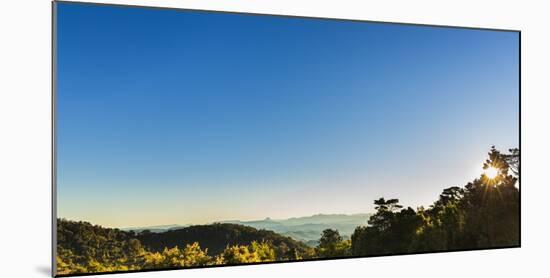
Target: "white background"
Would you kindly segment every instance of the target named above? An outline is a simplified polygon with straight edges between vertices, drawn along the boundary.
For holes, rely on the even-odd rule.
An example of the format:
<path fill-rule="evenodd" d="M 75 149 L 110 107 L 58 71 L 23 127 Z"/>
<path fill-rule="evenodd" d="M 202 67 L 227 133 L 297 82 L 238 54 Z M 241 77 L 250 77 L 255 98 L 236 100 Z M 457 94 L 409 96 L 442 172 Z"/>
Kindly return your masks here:
<path fill-rule="evenodd" d="M 219 277 L 260 277 L 309 276 L 326 277 L 345 276 L 365 277 L 369 276 L 402 277 L 481 277 L 548 276 L 549 226 L 549 144 L 549 67 L 550 35 L 549 8 L 543 6 L 545 1 L 533 1 L 407 0 L 397 1 L 335 0 L 331 1 L 281 0 L 242 0 L 220 1 L 201 0 L 185 1 L 106 1 L 112 3 L 126 3 L 172 7 L 357 19 L 481 27 L 521 29 L 522 35 L 522 248 L 516 249 L 359 259 L 191 270 L 114 275 L 109 277 Z M 16 0 L 5 0 L 0 3 L 0 222 L 0 277 L 48 277 L 50 265 L 50 123 L 50 65 L 50 37 L 51 3 L 47 0 L 28 1 Z"/>

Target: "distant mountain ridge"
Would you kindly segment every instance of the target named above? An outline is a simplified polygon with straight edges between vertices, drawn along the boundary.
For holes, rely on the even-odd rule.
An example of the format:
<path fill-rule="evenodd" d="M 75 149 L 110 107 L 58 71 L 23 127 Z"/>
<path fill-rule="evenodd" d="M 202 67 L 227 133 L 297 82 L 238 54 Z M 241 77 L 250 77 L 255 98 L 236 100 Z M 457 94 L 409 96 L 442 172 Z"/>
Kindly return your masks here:
<path fill-rule="evenodd" d="M 320 237 L 323 230 L 328 229 L 336 229 L 345 238 L 349 238 L 357 226 L 366 226 L 368 220 L 372 214 L 366 213 L 358 214 L 319 214 L 303 217 L 295 217 L 287 219 L 279 219 L 275 220 L 268 218 L 263 220 L 245 221 L 233 220 L 220 222 L 222 223 L 231 223 L 244 225 L 253 227 L 257 229 L 262 229 L 271 230 L 282 235 L 288 236 L 292 238 L 306 243 L 311 246 L 316 245 L 317 241 Z"/>
<path fill-rule="evenodd" d="M 337 229 L 344 238 L 349 238 L 357 226 L 366 226 L 368 220 L 372 214 L 368 213 L 360 213 L 358 214 L 318 214 L 310 216 L 300 217 L 294 217 L 286 219 L 272 219 L 268 217 L 262 220 L 253 220 L 249 221 L 233 220 L 217 221 L 213 223 L 238 224 L 248 226 L 258 229 L 269 230 L 305 243 L 311 246 L 317 245 L 317 241 L 320 237 L 323 230 L 328 229 Z M 175 225 L 168 225 L 133 228 L 125 228 L 120 230 L 139 232 L 146 230 L 155 233 L 160 233 L 172 230 L 178 230 L 191 225 Z"/>

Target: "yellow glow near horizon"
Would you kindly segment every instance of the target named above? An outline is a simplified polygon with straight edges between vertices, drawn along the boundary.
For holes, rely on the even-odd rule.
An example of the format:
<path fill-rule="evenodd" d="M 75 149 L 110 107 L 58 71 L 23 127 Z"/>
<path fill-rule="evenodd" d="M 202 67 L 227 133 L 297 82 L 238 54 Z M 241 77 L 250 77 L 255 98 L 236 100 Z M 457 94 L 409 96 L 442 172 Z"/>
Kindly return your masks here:
<path fill-rule="evenodd" d="M 499 172 L 495 167 L 493 167 L 491 166 L 484 170 L 484 174 L 490 179 L 493 179 L 497 177 Z"/>

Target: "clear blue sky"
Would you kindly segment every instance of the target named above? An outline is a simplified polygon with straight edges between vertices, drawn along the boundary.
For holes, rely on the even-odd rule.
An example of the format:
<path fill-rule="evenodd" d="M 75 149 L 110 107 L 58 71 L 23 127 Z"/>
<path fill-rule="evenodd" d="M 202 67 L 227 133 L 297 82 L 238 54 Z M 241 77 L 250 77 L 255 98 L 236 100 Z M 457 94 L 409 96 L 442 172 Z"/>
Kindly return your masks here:
<path fill-rule="evenodd" d="M 371 23 L 169 10 L 62 4 L 57 5 L 57 86 L 58 216 L 114 227 L 200 223 L 231 219 L 283 218 L 321 213 L 356 213 L 373 211 L 373 200 L 380 197 L 399 198 L 405 206 L 430 205 L 445 187 L 467 184 L 481 173 L 481 165 L 492 144 L 503 150 L 518 146 L 518 33 Z"/>

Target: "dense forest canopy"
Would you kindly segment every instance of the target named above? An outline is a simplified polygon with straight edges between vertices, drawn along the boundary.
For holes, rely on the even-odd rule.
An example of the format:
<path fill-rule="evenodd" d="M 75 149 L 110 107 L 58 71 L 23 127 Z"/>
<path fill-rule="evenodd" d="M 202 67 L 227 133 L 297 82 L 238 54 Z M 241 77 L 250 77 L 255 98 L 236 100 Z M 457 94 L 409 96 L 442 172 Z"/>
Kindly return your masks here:
<path fill-rule="evenodd" d="M 233 246 L 238 245 L 248 245 L 254 241 L 262 242 L 260 241 L 270 242 L 277 252 L 279 259 L 295 259 L 292 257 L 288 257 L 287 254 L 290 250 L 294 250 L 304 256 L 310 249 L 304 243 L 296 241 L 288 237 L 282 236 L 272 231 L 257 229 L 250 227 L 237 224 L 219 223 L 215 223 L 210 225 L 197 225 L 179 229 L 167 231 L 163 233 L 150 233 L 146 231 L 140 233 L 135 236 L 139 240 L 152 251 L 161 251 L 166 247 L 171 248 L 177 246 L 181 247 L 196 242 L 200 242 L 201 246 L 208 249 L 209 253 L 214 254 L 219 254 L 223 252 L 227 245 Z"/>
<path fill-rule="evenodd" d="M 146 231 L 138 233 L 122 231 L 118 229 L 105 228 L 85 222 L 76 222 L 58 218 L 58 248 L 57 264 L 59 273 L 121 271 L 148 268 L 162 268 L 196 266 L 202 265 L 223 264 L 292 260 L 313 257 L 313 250 L 303 243 L 280 235 L 273 232 L 235 224 L 224 224 L 200 225 L 159 233 L 153 233 Z"/>
<path fill-rule="evenodd" d="M 502 153 L 492 147 L 482 167 L 488 171 L 462 187 L 454 186 L 444 189 L 437 200 L 429 207 L 403 208 L 398 199 L 380 198 L 374 201 L 376 213 L 369 218 L 366 226 L 357 226 L 350 239 L 344 239 L 336 229 L 327 229 L 323 231 L 315 248 L 309 247 L 303 243 L 267 230 L 261 230 L 237 224 L 220 223 L 192 226 L 160 233 L 123 231 L 116 229 L 105 228 L 85 222 L 78 222 L 62 219 L 57 220 L 57 275 L 164 268 L 171 268 L 310 259 L 442 251 L 519 246 L 520 225 L 518 180 L 520 171 L 519 158 L 519 149 L 512 149 L 507 153 Z"/>
<path fill-rule="evenodd" d="M 352 254 L 359 256 L 433 251 L 456 250 L 518 246 L 520 229 L 519 216 L 519 191 L 516 186 L 519 173 L 519 149 L 512 149 L 509 154 L 502 154 L 493 147 L 483 166 L 484 169 L 493 169 L 496 173 L 491 177 L 484 173 L 478 178 L 462 187 L 455 186 L 444 189 L 438 200 L 428 208 L 419 207 L 416 211 L 410 207 L 402 208 L 396 199 L 385 200 L 383 197 L 375 201 L 376 214 L 368 222 L 369 226 L 357 228 L 352 236 Z"/>

